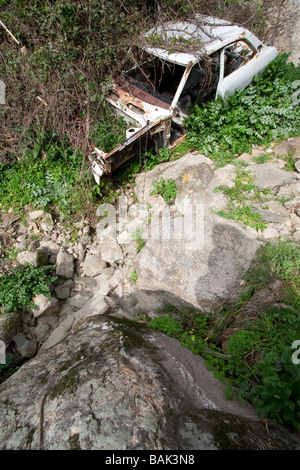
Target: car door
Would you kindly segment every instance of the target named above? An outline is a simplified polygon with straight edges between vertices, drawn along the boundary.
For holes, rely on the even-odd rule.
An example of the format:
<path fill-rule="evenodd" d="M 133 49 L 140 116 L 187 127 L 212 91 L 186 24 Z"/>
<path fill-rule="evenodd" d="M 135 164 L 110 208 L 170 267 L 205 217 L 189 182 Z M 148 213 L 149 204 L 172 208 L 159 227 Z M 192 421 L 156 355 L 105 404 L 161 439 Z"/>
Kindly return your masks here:
<path fill-rule="evenodd" d="M 225 99 L 233 94 L 237 88 L 243 89 L 249 85 L 253 79 L 265 66 L 263 61 L 261 61 L 257 50 L 249 43 L 244 40 L 238 40 L 221 50 L 221 66 L 222 76 L 218 86 L 217 93 Z"/>

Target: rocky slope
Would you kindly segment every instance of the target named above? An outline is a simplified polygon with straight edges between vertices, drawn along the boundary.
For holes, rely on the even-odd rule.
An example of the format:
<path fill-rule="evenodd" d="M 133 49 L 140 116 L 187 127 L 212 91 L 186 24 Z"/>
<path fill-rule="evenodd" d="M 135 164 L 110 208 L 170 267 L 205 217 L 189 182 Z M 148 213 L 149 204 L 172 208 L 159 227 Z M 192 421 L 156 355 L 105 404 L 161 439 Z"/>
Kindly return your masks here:
<path fill-rule="evenodd" d="M 264 14 L 267 20 L 268 29 L 266 31 L 266 41 L 271 44 L 278 48 L 279 53 L 287 52 L 291 53 L 290 58 L 295 64 L 299 64 L 300 58 L 300 5 L 299 0 L 267 0 L 264 4 L 263 8 Z"/>
<path fill-rule="evenodd" d="M 226 206 L 227 200 L 223 193 L 215 190 L 219 185 L 232 186 L 236 167 L 232 164 L 216 170 L 212 161 L 194 152 L 174 162 L 163 164 L 137 178 L 135 192 L 120 200 L 117 209 L 108 205 L 100 206 L 97 211 L 98 223 L 95 230 L 84 222 L 77 225 L 77 231 L 63 232 L 59 223 L 54 223 L 50 215 L 40 211 L 28 211 L 26 225 L 13 213 L 1 215 L 1 244 L 7 248 L 16 247 L 18 263 L 54 264 L 58 279 L 54 282 L 51 300 L 39 295 L 35 300 L 38 309 L 25 312 L 12 312 L 0 318 L 0 338 L 14 354 L 19 363 L 35 356 L 21 367 L 18 372 L 0 386 L 1 448 L 62 448 L 121 449 L 162 448 L 166 449 L 231 448 L 296 448 L 300 445 L 297 434 L 291 434 L 284 428 L 276 426 L 269 436 L 254 411 L 246 405 L 239 406 L 223 399 L 223 388 L 205 369 L 201 359 L 180 346 L 178 342 L 147 330 L 138 322 L 145 314 L 152 318 L 166 302 L 175 304 L 179 308 L 188 304 L 205 311 L 236 296 L 240 290 L 242 275 L 249 267 L 263 241 L 287 237 L 298 243 L 300 231 L 299 171 L 300 141 L 298 137 L 269 149 L 270 160 L 263 164 L 255 163 L 254 157 L 266 151 L 257 148 L 252 155 L 241 155 L 259 188 L 269 188 L 268 201 L 253 206 L 269 227 L 262 232 L 222 218 L 214 212 Z M 160 195 L 151 195 L 152 183 L 161 177 L 175 179 L 178 188 L 177 197 L 170 207 Z M 295 154 L 295 171 L 286 171 L 282 154 Z M 181 423 L 181 432 L 175 436 L 171 431 L 175 422 Z M 238 430 L 240 425 L 249 430 L 242 438 Z M 220 424 L 224 429 L 222 441 L 216 432 Z M 199 208 L 196 219 L 191 218 L 191 209 Z M 180 230 L 186 220 L 188 231 Z M 137 275 L 133 282 L 132 272 Z"/>

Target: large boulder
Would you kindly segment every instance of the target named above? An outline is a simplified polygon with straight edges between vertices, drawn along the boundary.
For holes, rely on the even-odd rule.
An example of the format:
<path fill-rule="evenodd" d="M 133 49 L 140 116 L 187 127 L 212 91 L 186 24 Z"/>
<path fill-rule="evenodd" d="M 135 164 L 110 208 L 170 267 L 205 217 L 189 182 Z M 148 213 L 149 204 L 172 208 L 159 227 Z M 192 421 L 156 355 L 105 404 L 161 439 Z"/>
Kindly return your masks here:
<path fill-rule="evenodd" d="M 207 161 L 200 155 L 190 155 L 169 164 L 161 165 L 140 177 L 141 188 L 137 183 L 136 191 L 141 202 L 154 202 L 150 192 L 154 182 L 162 176 L 165 180 L 171 177 L 176 181 L 177 195 L 174 208 L 169 209 L 163 201 L 159 201 L 161 208 L 161 214 L 151 220 L 147 231 L 142 235 L 146 242 L 134 263 L 138 278 L 137 287 L 145 290 L 156 291 L 165 297 L 166 301 L 175 305 L 179 308 L 186 303 L 202 310 L 208 311 L 226 300 L 235 296 L 239 293 L 242 275 L 249 269 L 257 250 L 261 245 L 253 231 L 245 229 L 239 224 L 219 216 L 214 212 L 228 204 L 221 192 L 215 190 L 220 184 L 219 174 L 215 175 Z"/>
<path fill-rule="evenodd" d="M 175 340 L 153 331 L 141 324 L 108 316 L 100 315 L 89 319 L 76 328 L 63 342 L 38 355 L 25 364 L 10 378 L 0 385 L 0 449 L 90 450 L 225 449 L 299 449 L 298 437 L 279 425 L 269 424 L 269 432 L 249 405 L 226 400 L 223 394 L 223 387 L 206 368 L 202 359 L 184 348 Z"/>
<path fill-rule="evenodd" d="M 167 302 L 174 304 L 179 308 L 185 304 L 189 304 L 204 311 L 209 311 L 223 302 L 238 295 L 240 291 L 240 282 L 244 273 L 249 269 L 260 243 L 254 239 L 244 230 L 236 224 L 215 215 L 205 214 L 203 234 L 191 241 L 187 238 L 164 240 L 160 242 L 150 237 L 134 262 L 137 273 L 137 287 L 141 289 L 156 291 L 163 295 Z M 161 229 L 166 231 L 169 223 L 165 218 L 162 222 Z M 157 224 L 155 220 L 150 226 L 152 231 Z M 181 222 L 178 217 L 172 220 Z"/>

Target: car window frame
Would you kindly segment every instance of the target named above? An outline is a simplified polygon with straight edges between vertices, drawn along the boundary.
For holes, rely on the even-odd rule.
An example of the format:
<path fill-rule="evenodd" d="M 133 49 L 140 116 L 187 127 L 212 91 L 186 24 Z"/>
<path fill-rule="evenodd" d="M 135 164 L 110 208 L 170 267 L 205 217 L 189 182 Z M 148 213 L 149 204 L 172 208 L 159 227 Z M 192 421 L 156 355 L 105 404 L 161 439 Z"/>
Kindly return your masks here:
<path fill-rule="evenodd" d="M 241 70 L 253 61 L 258 59 L 260 52 L 254 45 L 251 41 L 244 37 L 242 38 L 238 38 L 225 46 L 220 50 L 220 77 L 216 97 L 220 96 L 224 99 L 224 90 L 227 81 L 229 82 L 233 74 L 237 74 L 241 73 Z M 238 68 L 225 77 L 224 75 L 225 69 L 225 51 L 227 48 L 240 41 L 244 42 L 254 51 L 254 56 L 249 61 L 242 65 Z"/>

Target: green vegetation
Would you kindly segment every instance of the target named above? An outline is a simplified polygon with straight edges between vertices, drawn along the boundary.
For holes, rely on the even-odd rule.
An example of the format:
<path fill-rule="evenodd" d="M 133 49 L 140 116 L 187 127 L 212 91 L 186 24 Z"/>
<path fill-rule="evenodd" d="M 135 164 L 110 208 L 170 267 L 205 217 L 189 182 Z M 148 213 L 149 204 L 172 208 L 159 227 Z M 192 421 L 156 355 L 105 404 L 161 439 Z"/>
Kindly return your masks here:
<path fill-rule="evenodd" d="M 268 147 L 273 139 L 281 140 L 300 134 L 300 106 L 292 101 L 292 96 L 294 92 L 293 83 L 300 78 L 300 66 L 296 67 L 293 63 L 287 62 L 288 54 L 282 54 L 268 66 L 262 75 L 258 77 L 243 91 L 237 90 L 235 94 L 226 101 L 220 98 L 215 101 L 207 103 L 201 108 L 196 106 L 192 115 L 185 120 L 188 130 L 188 141 L 202 153 L 214 160 L 218 166 L 225 165 L 244 152 L 252 153 L 252 145 L 263 145 Z"/>
<path fill-rule="evenodd" d="M 126 132 L 128 125 L 123 117 L 116 118 L 111 111 L 107 108 L 105 108 L 105 114 L 102 115 L 101 121 L 97 122 L 90 136 L 91 140 L 96 147 L 106 152 L 109 152 L 126 139 Z"/>
<path fill-rule="evenodd" d="M 159 181 L 157 182 L 153 182 L 152 184 L 154 188 L 154 190 L 149 194 L 153 195 L 157 194 L 162 196 L 163 197 L 165 202 L 168 204 L 174 203 L 175 200 L 177 195 L 177 187 L 175 181 L 172 179 L 165 180 L 161 177 Z"/>
<path fill-rule="evenodd" d="M 289 155 L 277 155 L 277 159 L 278 158 L 282 160 L 286 163 L 286 166 L 283 168 L 287 171 L 296 171 L 295 165 L 295 161 L 294 154 L 292 153 L 287 154 Z"/>
<path fill-rule="evenodd" d="M 0 197 L 3 210 L 7 210 L 11 207 L 16 211 L 20 211 L 26 204 L 35 207 L 48 208 L 56 204 L 61 214 L 70 215 L 82 210 L 87 200 L 91 200 L 91 196 L 85 190 L 87 167 L 80 177 L 82 158 L 81 151 L 76 152 L 68 146 L 67 140 L 61 142 L 56 134 L 52 132 L 41 133 L 37 131 L 33 147 L 28 147 L 23 157 L 20 155 L 17 162 L 10 166 L 0 164 Z M 81 198 L 84 191 L 86 199 Z"/>
<path fill-rule="evenodd" d="M 134 233 L 132 233 L 132 238 L 136 241 L 137 247 L 138 252 L 140 252 L 143 247 L 145 246 L 145 242 L 142 237 L 143 231 L 142 229 L 141 229 Z"/>
<path fill-rule="evenodd" d="M 33 301 L 35 295 L 43 294 L 46 296 L 50 296 L 50 286 L 56 278 L 48 274 L 53 270 L 53 266 L 45 266 L 37 268 L 28 265 L 13 268 L 10 274 L 3 274 L 0 278 L 0 312 L 3 314 L 11 311 L 28 307 L 37 308 Z"/>
<path fill-rule="evenodd" d="M 245 278 L 245 286 L 239 301 L 227 306 L 221 312 L 213 312 L 209 315 L 191 309 L 182 313 L 172 306 L 168 306 L 162 311 L 163 315 L 150 321 L 148 325 L 176 338 L 185 346 L 205 358 L 208 367 L 213 369 L 216 376 L 227 384 L 227 397 L 240 397 L 252 402 L 262 418 L 300 428 L 300 366 L 292 363 L 292 343 L 300 338 L 300 246 L 289 241 L 280 241 L 276 243 L 268 243 L 262 248 L 256 261 Z M 274 281 L 280 282 L 281 287 L 278 291 L 278 298 L 276 304 L 256 305 L 252 313 L 247 308 L 256 292 Z M 229 340 L 224 343 L 224 338 Z"/>
<path fill-rule="evenodd" d="M 273 158 L 270 154 L 266 153 L 264 153 L 255 157 L 253 157 L 253 161 L 258 164 L 263 164 L 273 159 Z"/>
<path fill-rule="evenodd" d="M 233 187 L 225 186 L 220 186 L 215 189 L 215 191 L 222 190 L 229 200 L 228 204 L 226 208 L 218 212 L 222 217 L 232 219 L 241 223 L 241 224 L 248 225 L 258 230 L 263 230 L 268 227 L 263 221 L 261 215 L 253 211 L 250 203 L 263 202 L 266 195 L 269 194 L 270 190 L 266 189 L 262 191 L 254 184 L 254 178 L 252 177 L 250 172 L 241 167 L 237 167 L 235 171 L 236 175 L 233 181 Z"/>
<path fill-rule="evenodd" d="M 131 283 L 134 285 L 136 285 L 136 284 L 138 277 L 137 273 L 135 268 L 134 268 L 131 273 L 130 278 Z"/>

